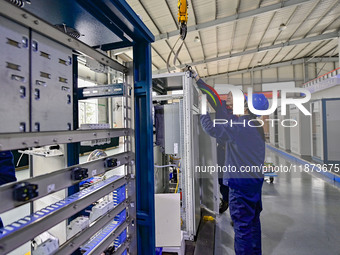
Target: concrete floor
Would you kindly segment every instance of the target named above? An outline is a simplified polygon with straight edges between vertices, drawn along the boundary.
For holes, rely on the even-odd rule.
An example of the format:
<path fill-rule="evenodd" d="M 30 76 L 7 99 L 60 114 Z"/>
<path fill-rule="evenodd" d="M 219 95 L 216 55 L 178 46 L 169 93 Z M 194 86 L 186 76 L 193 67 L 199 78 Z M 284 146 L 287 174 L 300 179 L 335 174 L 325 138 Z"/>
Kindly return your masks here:
<path fill-rule="evenodd" d="M 316 174 L 304 173 L 281 173 L 275 179 L 273 184 L 264 183 L 262 196 L 263 204 L 263 211 L 261 215 L 262 233 L 262 243 L 263 255 L 281 255 L 294 254 L 301 255 L 340 254 L 340 189 L 326 179 Z M 230 218 L 229 211 L 217 218 L 215 249 L 215 255 L 229 255 L 234 254 L 233 241 L 234 233 L 230 223 Z M 297 164 L 285 158 L 279 154 L 267 149 L 266 156 L 276 165 L 282 165 Z"/>

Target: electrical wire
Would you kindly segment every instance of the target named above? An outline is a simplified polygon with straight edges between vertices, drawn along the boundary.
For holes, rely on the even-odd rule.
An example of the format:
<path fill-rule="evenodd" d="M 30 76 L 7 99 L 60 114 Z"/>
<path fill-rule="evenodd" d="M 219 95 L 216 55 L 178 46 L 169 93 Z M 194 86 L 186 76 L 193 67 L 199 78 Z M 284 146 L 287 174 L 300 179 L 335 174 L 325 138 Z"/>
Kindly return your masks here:
<path fill-rule="evenodd" d="M 161 166 L 157 165 L 154 165 L 155 168 L 164 168 L 174 166 L 172 167 L 177 167 L 177 165 L 173 164 L 168 164 L 170 165 L 165 165 Z"/>

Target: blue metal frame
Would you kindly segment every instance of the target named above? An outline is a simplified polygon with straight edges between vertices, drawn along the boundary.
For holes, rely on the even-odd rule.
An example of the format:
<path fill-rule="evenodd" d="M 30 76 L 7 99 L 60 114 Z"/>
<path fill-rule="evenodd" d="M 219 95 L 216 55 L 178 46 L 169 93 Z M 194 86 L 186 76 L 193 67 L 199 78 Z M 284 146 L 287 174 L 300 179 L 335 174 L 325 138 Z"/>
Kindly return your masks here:
<path fill-rule="evenodd" d="M 152 85 L 151 62 L 151 47 L 150 43 L 137 43 L 133 49 L 134 66 L 135 88 L 135 121 L 136 155 L 136 182 L 137 212 L 137 237 L 138 254 L 155 254 L 155 232 L 154 199 L 154 177 L 153 140 L 152 109 Z"/>
<path fill-rule="evenodd" d="M 118 47 L 127 47 L 133 45 L 134 63 L 135 95 L 135 126 L 136 168 L 136 182 L 137 238 L 138 254 L 143 255 L 148 255 L 155 254 L 155 225 L 154 202 L 154 182 L 153 137 L 152 114 L 152 86 L 151 53 L 151 44 L 154 40 L 154 36 L 128 4 L 122 0 L 100 0 L 96 1 L 84 0 L 76 0 L 80 5 L 108 28 L 115 32 L 117 28 L 121 30 L 126 36 L 124 42 L 102 45 L 101 48 L 105 47 L 106 51 Z"/>

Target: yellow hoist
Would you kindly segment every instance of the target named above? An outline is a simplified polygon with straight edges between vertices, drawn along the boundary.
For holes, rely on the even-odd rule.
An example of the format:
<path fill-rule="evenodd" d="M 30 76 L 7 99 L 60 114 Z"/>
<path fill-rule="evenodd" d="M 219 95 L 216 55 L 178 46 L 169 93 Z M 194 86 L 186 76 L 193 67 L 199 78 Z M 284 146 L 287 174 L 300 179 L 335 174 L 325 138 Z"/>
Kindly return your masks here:
<path fill-rule="evenodd" d="M 179 37 L 172 48 L 167 60 L 167 67 L 169 74 L 170 72 L 170 59 L 172 54 L 174 54 L 173 64 L 176 68 L 176 63 L 179 53 L 180 52 L 187 34 L 187 29 L 188 13 L 187 11 L 188 7 L 187 0 L 178 0 L 178 20 L 180 29 L 180 33 Z M 179 47 L 175 54 L 175 48 L 177 44 L 181 38 L 182 42 Z"/>

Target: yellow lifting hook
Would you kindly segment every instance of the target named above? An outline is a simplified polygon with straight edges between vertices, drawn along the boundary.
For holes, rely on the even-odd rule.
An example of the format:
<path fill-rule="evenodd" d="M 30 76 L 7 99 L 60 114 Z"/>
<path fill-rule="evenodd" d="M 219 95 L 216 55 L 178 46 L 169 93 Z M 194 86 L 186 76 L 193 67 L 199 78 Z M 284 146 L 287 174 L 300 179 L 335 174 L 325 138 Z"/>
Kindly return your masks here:
<path fill-rule="evenodd" d="M 176 68 L 176 63 L 179 53 L 180 52 L 187 34 L 187 27 L 188 15 L 188 11 L 187 13 L 188 7 L 187 0 L 178 0 L 178 20 L 180 28 L 180 35 L 179 37 L 172 48 L 167 60 L 167 69 L 170 74 L 170 58 L 173 53 L 174 55 L 173 64 Z M 182 43 L 181 44 L 176 52 L 176 54 L 174 50 L 177 44 L 180 39 L 182 39 Z"/>
<path fill-rule="evenodd" d="M 180 35 L 183 41 L 185 39 L 187 32 L 187 26 L 188 16 L 187 9 L 188 5 L 187 4 L 187 0 L 178 0 L 178 21 L 180 24 Z"/>

